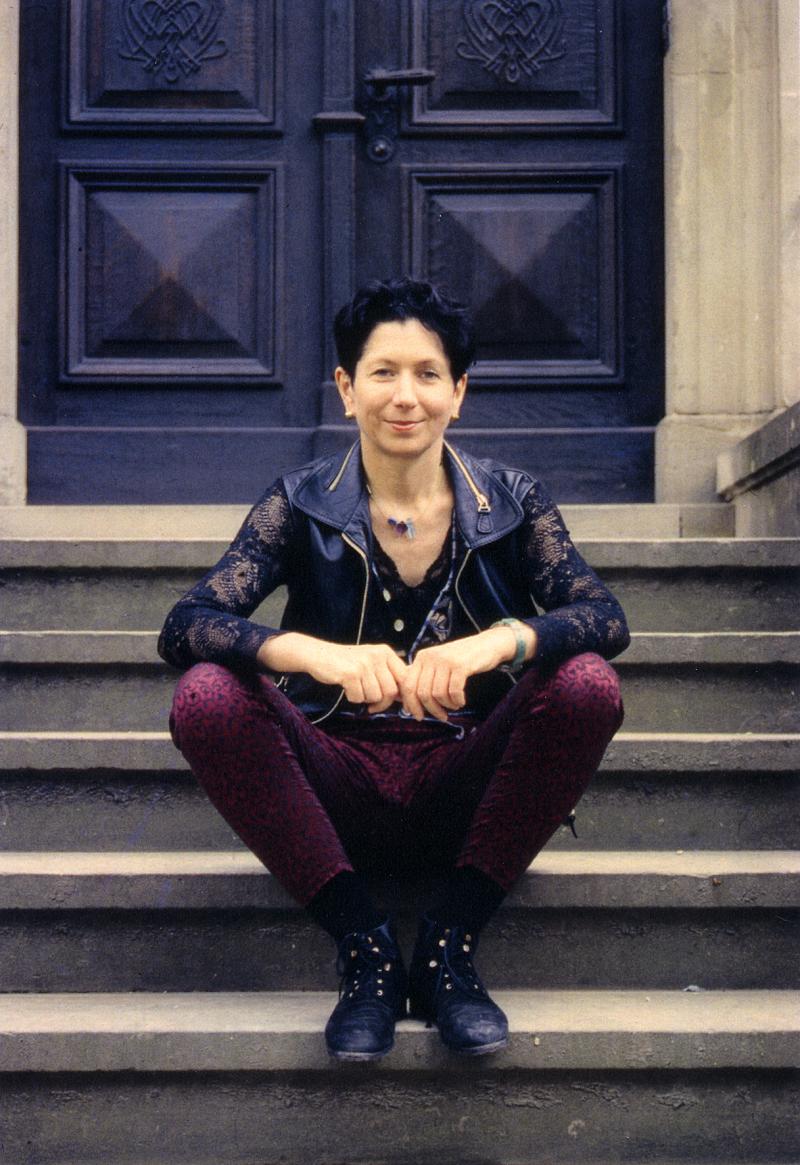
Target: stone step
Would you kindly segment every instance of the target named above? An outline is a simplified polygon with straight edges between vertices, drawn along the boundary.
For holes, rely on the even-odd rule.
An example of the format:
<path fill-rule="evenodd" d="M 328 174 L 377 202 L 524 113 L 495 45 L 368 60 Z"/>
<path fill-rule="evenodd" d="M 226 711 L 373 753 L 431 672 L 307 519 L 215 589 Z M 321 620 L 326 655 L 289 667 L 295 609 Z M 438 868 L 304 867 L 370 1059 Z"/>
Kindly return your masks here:
<path fill-rule="evenodd" d="M 579 805 L 578 828 L 582 849 L 800 848 L 800 735 L 659 735 L 622 732 L 611 743 L 602 768 Z M 166 733 L 0 733 L 0 845 L 6 849 L 230 849 L 240 844 L 197 785 Z M 569 829 L 559 829 L 549 847 L 573 850 L 576 844 Z"/>
<path fill-rule="evenodd" d="M 121 772 L 101 769 L 0 771 L 0 845 L 7 850 L 227 850 L 241 845 L 189 773 L 184 771 Z M 796 771 L 679 771 L 648 774 L 602 769 L 582 799 L 577 812 L 577 831 L 581 847 L 594 850 L 627 849 L 725 848 L 768 849 L 800 848 L 800 782 Z M 547 848 L 574 850 L 576 843 L 569 828 L 558 831 Z"/>
<path fill-rule="evenodd" d="M 120 1071 L 153 1072 L 300 1071 L 329 1073 L 331 1068 L 321 1035 L 334 999 L 330 992 L 240 993 L 123 993 L 7 994 L 0 997 L 0 1073 L 32 1072 L 83 1073 Z M 776 1069 L 794 1067 L 800 1057 L 800 991 L 645 992 L 641 991 L 530 991 L 497 991 L 496 1000 L 509 1015 L 510 1045 L 491 1059 L 493 1072 L 611 1069 L 623 1071 L 746 1068 Z M 442 1050 L 437 1032 L 416 1020 L 399 1023 L 395 1047 L 384 1063 L 396 1071 L 432 1072 L 466 1064 Z"/>
<path fill-rule="evenodd" d="M 800 735 L 662 735 L 621 733 L 612 741 L 601 770 L 579 805 L 577 827 L 582 849 L 788 849 L 800 847 Z M 105 850 L 230 849 L 240 844 L 208 802 L 166 733 L 23 733 L 0 733 L 0 845 L 6 850 Z M 569 830 L 559 830 L 548 847 L 574 851 L 576 844 Z"/>
<path fill-rule="evenodd" d="M 753 632 L 745 633 L 635 633 L 630 650 L 614 662 L 623 679 L 627 726 L 635 731 L 800 731 L 800 632 Z M 0 691 L 3 695 L 0 728 L 5 730 L 70 728 L 81 729 L 155 730 L 166 724 L 176 673 L 157 658 L 155 632 L 45 631 L 0 631 Z"/>
<path fill-rule="evenodd" d="M 593 539 L 580 541 L 578 546 L 616 593 L 625 607 L 632 629 L 642 631 L 783 630 L 800 629 L 800 539 L 667 538 L 632 540 Z M 169 607 L 218 559 L 226 544 L 212 539 L 148 540 L 29 539 L 8 537 L 0 540 L 0 582 L 5 597 L 0 625 L 9 629 L 112 629 L 151 630 L 160 626 Z M 274 625 L 279 619 L 285 598 L 278 592 L 267 601 L 257 616 Z"/>
<path fill-rule="evenodd" d="M 184 537 L 230 540 L 247 514 L 248 505 L 226 505 L 82 506 L 38 506 L 0 507 L 0 539 L 119 540 L 170 539 L 179 530 Z M 627 536 L 640 538 L 729 537 L 734 535 L 735 508 L 727 504 L 636 504 L 564 505 L 561 512 L 574 538 L 615 538 L 622 529 Z"/>
<path fill-rule="evenodd" d="M 800 766 L 800 733 L 687 733 L 635 732 L 623 730 L 614 737 L 605 755 L 603 768 L 638 773 L 700 772 L 797 771 Z M 58 770 L 183 771 L 188 767 L 165 731 L 0 731 L 0 769 Z"/>
<path fill-rule="evenodd" d="M 85 852 L 0 852 L 0 910 L 173 909 L 299 909 L 253 854 L 243 851 L 152 851 L 136 853 Z M 651 851 L 559 852 L 540 855 L 507 901 L 509 908 L 695 908 L 800 908 L 800 851 Z"/>
<path fill-rule="evenodd" d="M 509 1048 L 495 1056 L 465 1062 L 443 1052 L 436 1033 L 411 1020 L 399 1023 L 395 1048 L 378 1066 L 330 1065 L 321 1034 L 334 997 L 331 993 L 8 996 L 0 1001 L 0 1070 L 7 1118 L 1 1118 L 5 1161 L 12 1165 L 30 1162 L 33 1139 L 37 1161 L 126 1165 L 295 1163 L 338 1161 L 408 1165 L 434 1161 L 446 1165 L 630 1162 L 788 1162 L 797 1158 L 796 1066 L 800 1050 L 800 995 L 796 992 L 708 992 L 532 991 L 497 993 L 511 1020 Z"/>
<path fill-rule="evenodd" d="M 249 853 L 29 853 L 0 853 L 0 918 L 4 955 L 0 979 L 2 991 L 237 990 L 319 989 L 334 983 L 332 944 Z M 489 983 L 505 987 L 800 988 L 800 852 L 560 853 L 546 851 L 535 861 L 487 931 L 478 962 Z M 413 942 L 416 917 L 429 900 L 430 886 L 375 885 L 376 899 L 399 917 L 401 939 L 407 950 Z"/>
<path fill-rule="evenodd" d="M 614 667 L 676 665 L 721 666 L 800 665 L 800 631 L 730 631 L 726 632 L 633 632 L 628 650 L 614 662 Z M 157 631 L 83 630 L 0 630 L 0 664 L 11 665 L 131 666 L 158 663 Z"/>

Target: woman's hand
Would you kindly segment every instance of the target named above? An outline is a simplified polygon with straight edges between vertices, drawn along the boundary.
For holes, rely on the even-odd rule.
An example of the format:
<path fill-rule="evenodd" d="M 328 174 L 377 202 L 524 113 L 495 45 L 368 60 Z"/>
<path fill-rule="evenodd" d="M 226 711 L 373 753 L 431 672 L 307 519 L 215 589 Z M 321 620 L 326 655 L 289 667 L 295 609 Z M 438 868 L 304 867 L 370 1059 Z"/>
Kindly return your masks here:
<path fill-rule="evenodd" d="M 463 707 L 466 701 L 465 686 L 470 676 L 489 671 L 514 658 L 517 645 L 516 632 L 509 626 L 500 626 L 463 638 L 420 650 L 402 678 L 401 689 L 403 705 L 406 711 L 416 719 L 421 720 L 426 712 L 443 721 L 447 720 L 448 711 L 454 711 Z M 519 628 L 526 641 L 526 659 L 533 658 L 536 646 L 536 632 L 521 622 Z"/>
<path fill-rule="evenodd" d="M 394 702 L 401 699 L 401 684 L 408 669 L 404 661 L 387 644 L 342 645 L 292 631 L 266 640 L 258 654 L 259 662 L 267 669 L 282 672 L 306 672 L 320 683 L 342 686 L 347 699 L 353 704 L 367 704 L 371 713 L 384 711 Z"/>

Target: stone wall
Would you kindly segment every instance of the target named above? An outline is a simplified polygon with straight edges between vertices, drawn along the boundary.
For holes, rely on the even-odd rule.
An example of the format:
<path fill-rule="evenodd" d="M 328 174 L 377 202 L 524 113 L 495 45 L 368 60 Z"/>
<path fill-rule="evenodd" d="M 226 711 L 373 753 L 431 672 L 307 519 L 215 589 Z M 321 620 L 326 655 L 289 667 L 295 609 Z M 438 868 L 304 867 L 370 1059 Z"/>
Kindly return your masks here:
<path fill-rule="evenodd" d="M 738 537 L 769 536 L 800 536 L 800 403 L 796 403 L 736 445 L 722 453 L 718 460 L 718 488 L 723 500 L 735 502 L 735 532 Z"/>

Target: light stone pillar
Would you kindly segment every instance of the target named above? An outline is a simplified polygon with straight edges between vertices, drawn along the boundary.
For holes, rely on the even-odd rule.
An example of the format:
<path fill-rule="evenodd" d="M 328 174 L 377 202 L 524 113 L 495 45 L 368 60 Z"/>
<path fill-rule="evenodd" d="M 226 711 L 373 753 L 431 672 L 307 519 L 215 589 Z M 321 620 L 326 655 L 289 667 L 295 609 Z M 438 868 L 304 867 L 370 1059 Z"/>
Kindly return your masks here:
<path fill-rule="evenodd" d="M 780 284 L 778 386 L 777 404 L 784 408 L 800 401 L 800 0 L 781 0 L 779 16 L 780 126 L 780 200 L 779 216 Z"/>
<path fill-rule="evenodd" d="M 672 46 L 665 63 L 666 293 L 667 415 L 658 428 L 656 450 L 656 498 L 662 502 L 714 501 L 716 456 L 771 417 L 778 403 L 779 247 L 777 227 L 780 198 L 779 102 L 779 29 L 784 36 L 797 21 L 797 0 L 672 0 Z"/>
<path fill-rule="evenodd" d="M 26 491 L 26 438 L 24 429 L 17 419 L 18 225 L 18 0 L 0 0 L 0 160 L 0 321 L 0 506 L 24 503 Z"/>

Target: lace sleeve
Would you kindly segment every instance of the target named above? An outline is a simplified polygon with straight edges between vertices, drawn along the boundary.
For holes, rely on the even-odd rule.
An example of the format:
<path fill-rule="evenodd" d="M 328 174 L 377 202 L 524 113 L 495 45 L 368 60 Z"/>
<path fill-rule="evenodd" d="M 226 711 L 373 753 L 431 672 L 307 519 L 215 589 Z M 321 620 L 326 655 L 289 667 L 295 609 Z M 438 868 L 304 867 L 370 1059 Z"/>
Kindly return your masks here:
<path fill-rule="evenodd" d="M 628 646 L 630 638 L 624 614 L 618 602 L 575 548 L 558 508 L 541 485 L 536 481 L 523 502 L 526 515 L 524 553 L 532 599 L 543 614 L 526 620 L 536 631 L 538 640 L 536 658 L 548 663 L 554 663 L 585 651 L 596 652 L 608 660 L 619 654 Z"/>
<path fill-rule="evenodd" d="M 158 644 L 159 653 L 169 664 L 182 669 L 200 661 L 211 661 L 239 670 L 253 670 L 258 649 L 277 629 L 252 623 L 248 617 L 268 594 L 287 580 L 288 553 L 292 529 L 290 508 L 284 488 L 279 481 L 251 510 L 233 542 L 221 559 L 172 609 L 166 619 Z"/>

